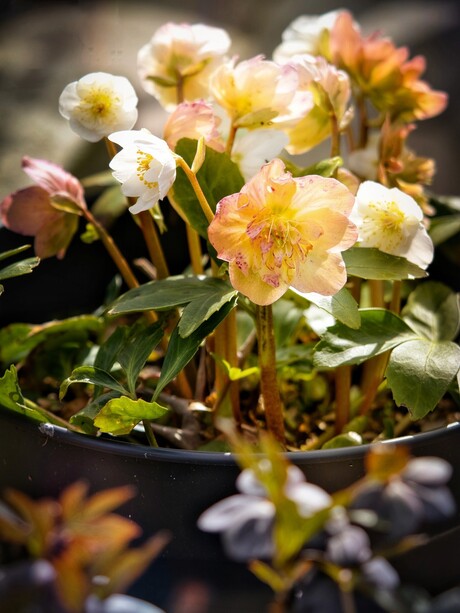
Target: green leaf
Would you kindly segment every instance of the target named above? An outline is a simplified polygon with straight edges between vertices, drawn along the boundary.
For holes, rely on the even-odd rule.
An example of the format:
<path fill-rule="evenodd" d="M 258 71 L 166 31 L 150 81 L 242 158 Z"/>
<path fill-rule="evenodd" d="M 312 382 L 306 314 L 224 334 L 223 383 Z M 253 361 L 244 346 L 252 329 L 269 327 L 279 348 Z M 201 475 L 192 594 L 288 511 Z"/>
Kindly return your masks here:
<path fill-rule="evenodd" d="M 136 385 L 139 374 L 153 350 L 157 347 L 163 336 L 163 330 L 159 321 L 156 324 L 148 326 L 142 324 L 134 327 L 134 330 L 127 341 L 123 346 L 121 352 L 119 353 L 118 360 L 125 372 L 127 377 L 127 384 L 131 394 L 135 394 Z"/>
<path fill-rule="evenodd" d="M 345 433 L 341 434 L 334 437 L 325 443 L 321 448 L 324 449 L 333 449 L 354 446 L 358 446 L 363 444 L 362 437 L 357 432 L 352 431 Z"/>
<path fill-rule="evenodd" d="M 429 340 L 438 341 L 455 339 L 460 329 L 460 294 L 454 293 L 449 287 L 439 282 L 429 281 L 419 285 L 409 296 L 406 305 L 402 311 L 402 317 L 411 327 Z"/>
<path fill-rule="evenodd" d="M 45 422 L 50 421 L 38 411 L 28 407 L 20 389 L 18 381 L 16 368 L 12 365 L 0 379 L 0 406 L 25 415 L 37 421 L 45 423 Z"/>
<path fill-rule="evenodd" d="M 168 385 L 193 357 L 204 339 L 219 325 L 236 305 L 236 297 L 230 301 L 226 302 L 219 311 L 215 312 L 209 319 L 204 322 L 191 334 L 184 338 L 179 333 L 178 326 L 175 327 L 171 335 L 164 361 L 153 399 L 155 400 L 166 385 Z"/>
<path fill-rule="evenodd" d="M 343 288 L 333 296 L 325 296 L 315 293 L 305 293 L 295 292 L 304 297 L 309 301 L 330 314 L 338 321 L 353 329 L 358 329 L 360 326 L 361 318 L 357 302 L 352 296 L 348 289 Z"/>
<path fill-rule="evenodd" d="M 319 175 L 323 177 L 329 178 L 334 176 L 338 168 L 339 168 L 343 165 L 343 161 L 341 157 L 338 156 L 325 159 L 308 167 L 301 168 L 295 165 L 291 160 L 283 159 L 287 170 L 295 177 L 301 177 L 309 175 Z"/>
<path fill-rule="evenodd" d="M 94 424 L 94 420 L 101 410 L 107 403 L 110 400 L 119 397 L 119 392 L 117 392 L 112 390 L 95 398 L 81 410 L 69 418 L 70 424 L 78 428 L 86 434 L 95 435 L 98 431 Z"/>
<path fill-rule="evenodd" d="M 460 363 L 460 347 L 454 343 L 447 341 L 437 342 L 421 339 L 406 342 L 393 349 L 386 372 L 388 384 L 392 391 L 396 404 L 406 406 L 414 419 L 421 419 L 429 412 L 434 409 L 445 393 L 458 372 Z"/>
<path fill-rule="evenodd" d="M 127 197 L 122 194 L 119 183 L 104 190 L 100 196 L 95 201 L 91 209 L 92 214 L 107 227 L 108 227 L 127 211 L 128 205 L 126 198 Z"/>
<path fill-rule="evenodd" d="M 32 257 L 21 261 L 15 262 L 5 267 L 0 270 L 0 280 L 2 280 L 27 274 L 32 272 L 35 267 L 40 263 L 40 258 L 36 257 Z"/>
<path fill-rule="evenodd" d="M 158 281 L 149 282 L 137 288 L 131 289 L 116 300 L 109 310 L 109 314 L 120 314 L 150 310 L 166 310 L 187 305 L 183 311 L 179 326 L 179 332 L 184 338 L 190 335 L 206 320 L 226 303 L 233 299 L 238 293 L 226 281 L 216 278 L 200 276 L 185 276 L 181 275 Z"/>
<path fill-rule="evenodd" d="M 258 374 L 260 370 L 258 366 L 250 367 L 243 369 L 236 367 L 232 367 L 230 363 L 226 360 L 216 354 L 213 353 L 211 354 L 214 359 L 219 365 L 231 381 L 236 381 L 255 374 Z"/>
<path fill-rule="evenodd" d="M 111 374 L 93 366 L 80 366 L 75 369 L 70 376 L 61 383 L 59 397 L 62 399 L 65 395 L 70 385 L 76 383 L 81 383 L 92 384 L 113 390 L 121 393 L 122 394 L 130 394 Z"/>
<path fill-rule="evenodd" d="M 348 274 L 354 276 L 366 279 L 383 280 L 402 280 L 407 279 L 422 278 L 427 276 L 427 272 L 404 258 L 388 254 L 373 248 L 353 247 L 342 253 Z"/>
<path fill-rule="evenodd" d="M 433 218 L 430 222 L 429 234 L 435 246 L 439 245 L 458 234 L 460 231 L 460 214 L 446 215 Z"/>
<path fill-rule="evenodd" d="M 83 338 L 89 338 L 90 335 L 99 333 L 102 331 L 104 324 L 103 320 L 93 315 L 83 315 L 62 320 L 51 321 L 41 325 L 35 325 L 20 323 L 14 323 L 0 330 L 0 359 L 2 363 L 8 365 L 19 361 L 23 359 L 33 350 L 42 343 L 54 337 L 57 338 L 61 335 L 69 335 L 74 334 L 81 344 L 83 344 Z"/>
<path fill-rule="evenodd" d="M 25 251 L 31 247 L 31 245 L 27 244 L 7 251 L 3 252 L 0 253 L 0 261 L 16 255 Z"/>
<path fill-rule="evenodd" d="M 119 355 L 128 339 L 130 329 L 129 326 L 117 326 L 115 329 L 105 342 L 100 345 L 94 363 L 95 367 L 104 371 L 110 372 L 112 368 L 117 361 Z"/>
<path fill-rule="evenodd" d="M 244 184 L 244 180 L 237 166 L 226 153 L 217 152 L 210 148 L 206 148 L 206 156 L 203 164 L 197 174 L 197 178 L 203 192 L 212 210 L 215 211 L 217 203 L 224 197 L 239 192 Z M 190 224 L 203 238 L 207 238 L 207 232 L 208 222 L 197 199 L 188 179 L 182 169 L 178 168 L 175 182 L 172 191 L 173 200 L 180 208 L 188 219 Z M 176 153 L 183 157 L 190 167 L 196 154 L 197 140 L 181 139 L 176 146 Z"/>
<path fill-rule="evenodd" d="M 151 420 L 157 419 L 165 415 L 169 409 L 160 405 L 156 402 L 147 402 L 141 399 L 133 400 L 124 396 L 123 397 L 112 399 L 103 407 L 95 419 L 94 424 L 102 432 L 109 433 L 113 435 L 124 435 L 129 434 L 136 425 L 144 419 Z"/>
<path fill-rule="evenodd" d="M 418 338 L 417 334 L 397 315 L 384 309 L 371 309 L 360 309 L 361 319 L 361 327 L 356 330 L 339 323 L 327 329 L 322 339 L 315 347 L 314 365 L 318 367 L 334 368 L 341 365 L 359 364 L 371 357 L 389 350 L 403 342 Z"/>
<path fill-rule="evenodd" d="M 303 318 L 303 309 L 299 307 L 290 300 L 281 299 L 273 304 L 273 313 L 274 325 L 275 343 L 277 348 L 291 344 L 293 336 Z"/>

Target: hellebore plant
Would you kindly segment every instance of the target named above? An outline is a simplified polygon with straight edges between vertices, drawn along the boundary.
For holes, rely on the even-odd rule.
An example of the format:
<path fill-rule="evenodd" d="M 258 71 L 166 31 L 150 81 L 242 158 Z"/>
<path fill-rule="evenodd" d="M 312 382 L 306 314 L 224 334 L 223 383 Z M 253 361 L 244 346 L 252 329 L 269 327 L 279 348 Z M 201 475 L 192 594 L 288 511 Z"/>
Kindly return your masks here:
<path fill-rule="evenodd" d="M 448 97 L 421 80 L 425 62 L 377 33 L 366 37 L 346 10 L 315 17 L 300 17 L 285 32 L 271 59 L 228 57 L 231 41 L 225 30 L 204 25 L 165 24 L 138 53 L 139 84 L 169 112 L 161 137 L 137 126 L 137 94 L 126 78 L 95 71 L 64 87 L 58 109 L 75 132 L 89 142 L 104 140 L 109 157 L 107 173 L 80 180 L 52 162 L 23 157 L 23 168 L 35 184 L 4 197 L 0 210 L 4 227 L 33 238 L 36 256 L 62 258 L 84 219 L 83 241 L 101 241 L 115 263 L 123 284 L 121 294 L 108 300 L 96 313 L 35 325 L 15 322 L 0 331 L 0 360 L 7 370 L 1 380 L 0 401 L 5 407 L 91 435 L 110 435 L 191 449 L 228 449 L 225 421 L 231 419 L 239 432 L 253 440 L 267 428 L 285 449 L 294 450 L 360 444 L 420 429 L 424 420 L 442 424 L 456 419 L 460 349 L 457 342 L 460 318 L 458 295 L 439 281 L 425 280 L 435 255 L 432 228 L 438 244 L 459 231 L 455 208 L 448 199 L 437 199 L 427 190 L 434 173 L 434 161 L 415 155 L 407 139 L 418 123 L 442 112 Z M 101 210 L 102 200 L 112 219 L 125 214 L 151 257 L 136 269 L 112 238 Z M 178 242 L 162 214 L 170 206 L 186 233 L 189 265 L 173 275 L 163 249 L 166 242 Z M 306 166 L 302 156 L 329 142 L 331 156 Z M 99 184 L 102 192 L 92 207 L 87 203 L 83 186 Z"/>

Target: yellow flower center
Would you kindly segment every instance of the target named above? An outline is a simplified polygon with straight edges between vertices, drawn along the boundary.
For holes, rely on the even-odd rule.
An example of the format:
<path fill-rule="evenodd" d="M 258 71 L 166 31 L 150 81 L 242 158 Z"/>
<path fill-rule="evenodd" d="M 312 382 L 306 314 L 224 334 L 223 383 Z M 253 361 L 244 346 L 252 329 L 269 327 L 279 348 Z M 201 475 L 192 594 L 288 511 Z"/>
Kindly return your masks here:
<path fill-rule="evenodd" d="M 394 249 L 398 247 L 404 238 L 405 228 L 407 219 L 403 211 L 399 208 L 397 203 L 393 201 L 387 201 L 382 207 L 382 203 L 369 204 L 369 213 L 364 220 L 363 233 L 367 241 L 377 248 Z"/>
<path fill-rule="evenodd" d="M 93 87 L 88 92 L 82 100 L 79 106 L 80 111 L 90 119 L 99 119 L 104 120 L 110 117 L 114 113 L 114 108 L 119 101 L 118 97 L 113 95 L 111 90 Z"/>
<path fill-rule="evenodd" d="M 136 171 L 137 175 L 140 180 L 147 188 L 152 189 L 158 187 L 158 182 L 154 181 L 146 181 L 145 176 L 146 172 L 150 169 L 150 164 L 155 159 L 151 154 L 138 150 L 136 159 L 137 165 Z"/>
<path fill-rule="evenodd" d="M 305 239 L 291 215 L 283 206 L 282 212 L 277 206 L 260 212 L 250 223 L 247 228 L 247 234 L 252 239 L 255 250 L 260 256 L 263 264 L 270 270 L 278 274 L 283 270 L 289 276 L 306 257 L 313 247 L 309 240 Z"/>

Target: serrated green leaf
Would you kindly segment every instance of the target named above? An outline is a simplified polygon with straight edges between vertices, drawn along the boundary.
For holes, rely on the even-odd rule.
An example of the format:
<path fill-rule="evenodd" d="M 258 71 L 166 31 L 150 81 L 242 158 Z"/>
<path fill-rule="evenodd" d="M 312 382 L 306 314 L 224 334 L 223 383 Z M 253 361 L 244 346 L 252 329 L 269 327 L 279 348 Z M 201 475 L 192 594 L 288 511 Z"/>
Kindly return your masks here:
<path fill-rule="evenodd" d="M 449 287 L 439 282 L 429 281 L 419 285 L 409 296 L 406 304 L 401 314 L 404 320 L 415 330 L 431 341 L 454 340 L 460 329 L 460 294 L 453 292 Z"/>
<path fill-rule="evenodd" d="M 315 348 L 314 359 L 314 365 L 318 367 L 334 368 L 341 365 L 359 364 L 371 357 L 389 350 L 403 342 L 418 338 L 417 334 L 397 315 L 384 309 L 374 309 L 360 309 L 361 321 L 361 327 L 356 330 L 339 323 L 329 328 Z"/>
<path fill-rule="evenodd" d="M 124 435 L 129 434 L 136 425 L 144 419 L 151 420 L 157 419 L 165 415 L 169 409 L 160 405 L 156 402 L 147 402 L 141 399 L 134 400 L 124 396 L 109 401 L 101 410 L 94 420 L 94 425 L 102 432 L 109 433 L 113 435 Z"/>
<path fill-rule="evenodd" d="M 427 276 L 427 272 L 404 258 L 388 254 L 373 248 L 353 247 L 342 253 L 344 259 L 348 275 L 355 276 L 360 278 L 378 280 L 402 280 L 407 279 L 422 278 Z"/>
<path fill-rule="evenodd" d="M 347 288 L 343 288 L 333 296 L 325 296 L 315 293 L 301 293 L 293 290 L 301 296 L 306 298 L 310 302 L 329 313 L 338 321 L 353 329 L 358 329 L 360 325 L 361 319 L 358 304 Z"/>
<path fill-rule="evenodd" d="M 414 419 L 420 419 L 433 410 L 446 392 L 449 386 L 458 373 L 460 364 L 460 347 L 454 343 L 448 341 L 434 342 L 422 339 L 402 343 L 392 351 L 386 373 L 388 384 L 392 391 L 396 404 L 406 406 Z"/>
<path fill-rule="evenodd" d="M 129 394 L 129 392 L 109 373 L 93 366 L 80 366 L 74 370 L 70 376 L 61 383 L 59 395 L 61 399 L 65 396 L 69 386 L 75 383 L 81 383 L 92 384 L 113 390 L 123 394 Z"/>
<path fill-rule="evenodd" d="M 204 322 L 191 334 L 185 338 L 180 335 L 178 330 L 178 326 L 175 327 L 171 335 L 164 361 L 153 399 L 156 400 L 161 392 L 191 360 L 197 351 L 202 342 L 225 318 L 236 305 L 236 297 L 223 305 L 220 310 L 214 313 L 209 319 Z"/>
<path fill-rule="evenodd" d="M 210 148 L 206 148 L 206 156 L 203 164 L 197 174 L 197 178 L 203 192 L 212 210 L 215 211 L 217 203 L 224 197 L 230 194 L 239 192 L 244 184 L 244 180 L 238 167 L 226 153 L 217 152 Z M 180 208 L 187 218 L 190 224 L 202 237 L 206 239 L 208 223 L 189 181 L 182 169 L 178 168 L 175 182 L 172 191 L 173 200 Z M 198 141 L 184 138 L 178 142 L 175 151 L 191 166 L 195 156 Z"/>
<path fill-rule="evenodd" d="M 39 265 L 41 259 L 37 257 L 31 257 L 11 264 L 5 267 L 0 270 L 0 280 L 4 280 L 10 278 L 19 276 L 31 273 L 35 267 Z"/>

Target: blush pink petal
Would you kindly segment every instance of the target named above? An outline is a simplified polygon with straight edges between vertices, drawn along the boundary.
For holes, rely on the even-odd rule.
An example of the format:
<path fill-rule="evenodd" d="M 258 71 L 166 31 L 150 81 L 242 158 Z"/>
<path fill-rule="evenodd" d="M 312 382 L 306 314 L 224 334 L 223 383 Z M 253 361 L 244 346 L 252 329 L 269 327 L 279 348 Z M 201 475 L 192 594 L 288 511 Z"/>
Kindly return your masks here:
<path fill-rule="evenodd" d="M 53 224 L 62 214 L 51 206 L 49 193 L 41 187 L 33 186 L 18 191 L 6 197 L 0 205 L 2 223 L 9 229 L 19 234 L 27 236 L 34 236 L 44 224 Z"/>
<path fill-rule="evenodd" d="M 280 280 L 279 284 L 276 286 L 271 285 L 262 280 L 257 272 L 248 271 L 245 275 L 234 262 L 231 262 L 229 268 L 230 281 L 233 287 L 249 298 L 254 303 L 261 306 L 265 306 L 273 303 L 280 298 L 287 290 L 289 286 Z"/>
<path fill-rule="evenodd" d="M 39 186 L 45 190 L 51 195 L 61 195 L 67 197 L 83 208 L 86 208 L 83 188 L 78 179 L 66 171 L 58 165 L 43 159 L 32 158 L 25 156 L 22 160 L 22 168 L 31 179 Z"/>

